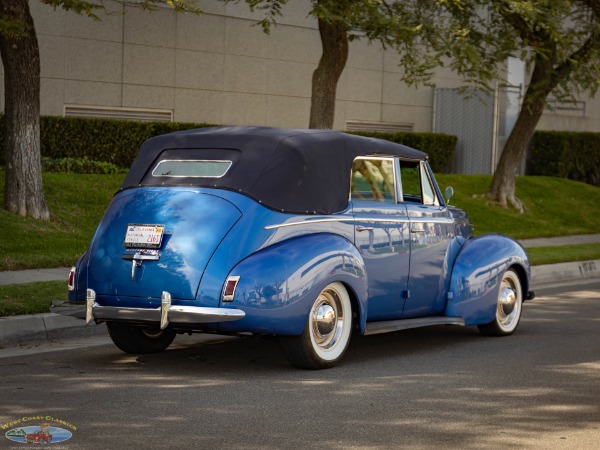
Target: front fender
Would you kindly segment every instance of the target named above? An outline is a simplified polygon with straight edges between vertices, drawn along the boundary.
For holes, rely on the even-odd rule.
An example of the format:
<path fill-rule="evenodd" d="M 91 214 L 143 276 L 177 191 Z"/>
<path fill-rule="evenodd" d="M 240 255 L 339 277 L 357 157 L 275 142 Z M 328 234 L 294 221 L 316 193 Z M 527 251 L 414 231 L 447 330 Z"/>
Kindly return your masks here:
<path fill-rule="evenodd" d="M 233 302 L 221 302 L 221 307 L 231 307 L 243 310 L 246 314 L 245 319 L 220 324 L 220 330 L 230 332 L 248 332 L 282 335 L 300 335 L 304 329 L 310 309 L 321 290 L 330 283 L 336 281 L 344 283 L 358 308 L 359 324 L 363 333 L 366 321 L 367 281 L 363 260 L 358 251 L 351 242 L 338 235 L 323 233 L 302 236 L 283 241 L 261 250 L 242 261 L 228 275 L 240 277 L 235 293 Z"/>
<path fill-rule="evenodd" d="M 500 281 L 505 271 L 511 267 L 515 268 L 522 284 L 523 297 L 527 297 L 530 281 L 530 266 L 526 252 L 520 244 L 507 236 L 496 234 L 487 234 L 468 240 L 462 248 L 455 261 L 452 273 L 445 315 L 451 317 L 462 317 L 467 325 L 476 325 L 489 323 L 494 320 Z"/>

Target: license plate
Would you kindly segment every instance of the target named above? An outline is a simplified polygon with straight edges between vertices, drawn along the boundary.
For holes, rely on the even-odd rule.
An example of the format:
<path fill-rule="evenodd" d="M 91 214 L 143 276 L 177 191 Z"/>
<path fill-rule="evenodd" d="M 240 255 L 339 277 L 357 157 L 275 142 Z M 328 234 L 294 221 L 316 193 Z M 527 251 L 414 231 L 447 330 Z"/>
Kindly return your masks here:
<path fill-rule="evenodd" d="M 146 248 L 159 248 L 161 244 L 165 225 L 134 224 L 129 224 L 126 233 L 124 243 L 125 247 Z"/>

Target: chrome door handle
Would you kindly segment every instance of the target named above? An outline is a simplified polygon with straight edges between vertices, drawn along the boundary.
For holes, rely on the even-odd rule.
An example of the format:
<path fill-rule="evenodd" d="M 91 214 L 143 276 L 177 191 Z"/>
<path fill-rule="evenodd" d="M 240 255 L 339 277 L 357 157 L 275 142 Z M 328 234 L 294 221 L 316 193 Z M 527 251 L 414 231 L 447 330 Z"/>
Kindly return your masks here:
<path fill-rule="evenodd" d="M 365 231 L 372 231 L 373 229 L 373 227 L 356 226 L 356 231 L 360 232 Z"/>

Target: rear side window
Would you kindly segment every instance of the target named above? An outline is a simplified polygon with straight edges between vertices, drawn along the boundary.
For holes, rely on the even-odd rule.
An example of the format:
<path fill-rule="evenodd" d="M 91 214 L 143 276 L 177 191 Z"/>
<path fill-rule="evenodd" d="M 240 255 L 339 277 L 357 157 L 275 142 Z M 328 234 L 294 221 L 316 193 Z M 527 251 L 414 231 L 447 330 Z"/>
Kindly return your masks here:
<path fill-rule="evenodd" d="M 233 163 L 229 161 L 203 160 L 161 160 L 152 171 L 152 176 L 157 177 L 180 177 L 203 178 L 219 178 L 225 175 Z"/>
<path fill-rule="evenodd" d="M 393 159 L 362 159 L 358 158 L 353 163 L 352 169 L 351 192 L 351 197 L 353 201 L 376 201 L 388 203 L 395 203 L 395 186 L 394 163 Z"/>

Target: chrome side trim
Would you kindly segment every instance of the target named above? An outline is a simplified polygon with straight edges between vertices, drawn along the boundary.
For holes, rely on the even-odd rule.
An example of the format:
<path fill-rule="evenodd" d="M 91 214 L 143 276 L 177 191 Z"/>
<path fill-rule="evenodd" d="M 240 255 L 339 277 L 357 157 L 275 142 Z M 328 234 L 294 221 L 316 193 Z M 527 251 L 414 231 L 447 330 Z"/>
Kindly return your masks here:
<path fill-rule="evenodd" d="M 162 307 L 156 308 L 139 308 L 117 307 L 102 306 L 94 302 L 93 309 L 93 318 L 97 321 L 104 321 L 119 320 L 137 322 L 146 322 L 156 325 L 161 324 L 163 311 L 166 311 L 166 320 L 171 324 L 192 325 L 196 324 L 220 322 L 239 320 L 245 318 L 245 311 L 236 309 L 171 305 L 168 309 Z"/>
<path fill-rule="evenodd" d="M 318 219 L 301 221 L 270 225 L 264 227 L 265 230 L 269 230 L 302 225 L 309 225 L 315 223 L 340 222 L 355 223 L 428 223 L 451 224 L 455 222 L 451 219 L 447 218 L 408 217 L 404 219 L 393 219 L 383 218 L 379 219 L 359 218 L 338 218 Z"/>
<path fill-rule="evenodd" d="M 369 335 L 385 333 L 402 330 L 421 327 L 437 325 L 453 325 L 464 326 L 465 324 L 463 319 L 459 317 L 424 317 L 426 318 L 404 319 L 390 321 L 372 322 L 366 324 L 365 335 Z"/>
<path fill-rule="evenodd" d="M 271 225 L 263 227 L 266 230 L 276 229 L 300 225 L 307 225 L 315 223 L 339 222 L 353 222 L 353 218 L 339 218 L 341 219 L 333 218 L 326 219 L 317 219 L 286 223 Z"/>
<path fill-rule="evenodd" d="M 415 218 L 411 217 L 409 222 L 416 223 L 428 223 L 447 224 L 453 224 L 454 220 L 447 218 Z"/>

